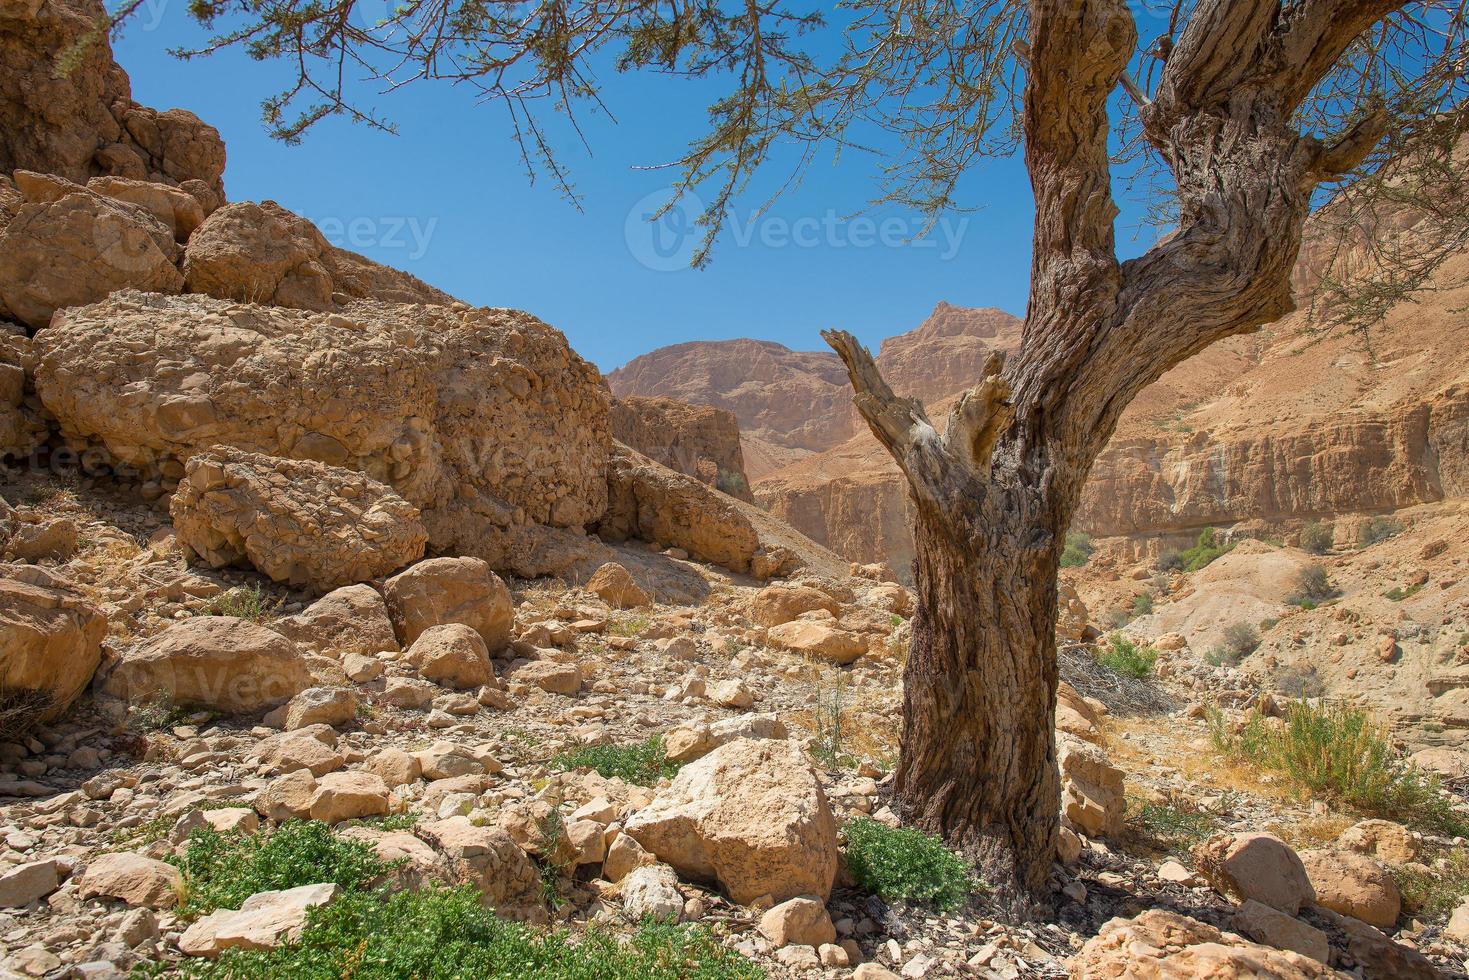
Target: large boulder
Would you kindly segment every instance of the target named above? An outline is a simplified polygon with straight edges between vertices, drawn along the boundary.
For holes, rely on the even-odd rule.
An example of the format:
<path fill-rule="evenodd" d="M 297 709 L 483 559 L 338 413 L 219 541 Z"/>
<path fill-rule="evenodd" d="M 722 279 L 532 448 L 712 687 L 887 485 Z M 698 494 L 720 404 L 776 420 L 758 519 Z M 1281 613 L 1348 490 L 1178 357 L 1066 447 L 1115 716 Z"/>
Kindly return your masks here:
<path fill-rule="evenodd" d="M 168 297 L 124 291 L 91 306 L 64 310 L 37 339 L 36 391 L 73 444 L 102 445 L 116 462 L 165 480 L 186 459 L 217 445 L 294 459 L 310 459 L 366 473 L 420 508 L 431 550 L 480 556 L 496 567 L 528 576 L 555 573 L 584 556 L 591 546 L 580 529 L 606 511 L 607 398 L 596 369 L 572 352 L 561 334 L 533 317 L 516 311 L 359 302 L 338 313 L 311 313 L 190 296 Z"/>
<path fill-rule="evenodd" d="M 628 570 L 622 565 L 616 562 L 607 562 L 597 568 L 585 586 L 586 590 L 596 595 L 615 608 L 629 609 L 652 605 L 652 600 L 648 593 L 639 585 Z"/>
<path fill-rule="evenodd" d="M 0 449 L 17 458 L 27 457 L 46 442 L 50 428 L 40 410 L 39 401 L 29 383 L 29 376 L 35 364 L 34 344 L 28 336 L 0 329 Z M 4 305 L 0 300 L 0 320 L 6 316 Z"/>
<path fill-rule="evenodd" d="M 1088 941 L 1069 963 L 1072 980 L 1093 980 L 1097 978 L 1131 978 L 1155 980 L 1192 980 L 1197 977 L 1218 980 L 1329 980 L 1341 974 L 1306 955 L 1247 942 L 1238 936 L 1176 913 L 1156 909 L 1145 911 L 1133 919 L 1114 918 L 1102 926 L 1097 935 Z"/>
<path fill-rule="evenodd" d="M 1115 837 L 1121 831 L 1126 808 L 1123 772 L 1111 764 L 1103 748 L 1066 733 L 1057 733 L 1057 756 L 1062 785 L 1062 821 L 1074 831 L 1095 837 Z"/>
<path fill-rule="evenodd" d="M 742 572 L 750 570 L 752 559 L 760 547 L 759 536 L 751 520 L 742 513 L 734 500 L 696 479 L 677 473 L 616 442 L 607 463 L 608 506 L 596 529 L 605 540 L 617 542 L 632 538 L 680 548 L 695 558 Z"/>
<path fill-rule="evenodd" d="M 77 896 L 83 899 L 96 898 L 116 899 L 129 905 L 157 909 L 172 907 L 179 901 L 185 889 L 181 872 L 170 864 L 135 853 L 119 852 L 100 855 L 91 859 L 77 880 Z"/>
<path fill-rule="evenodd" d="M 776 903 L 804 895 L 828 898 L 839 866 L 835 820 L 818 778 L 798 746 L 787 741 L 741 739 L 728 743 L 682 769 L 669 788 L 629 818 L 623 830 L 648 852 L 687 877 L 718 882 L 736 902 L 746 904 L 768 894 Z"/>
<path fill-rule="evenodd" d="M 507 832 L 495 827 L 477 826 L 464 816 L 420 825 L 414 832 L 444 857 L 452 881 L 472 884 L 480 891 L 486 904 L 492 906 L 502 915 L 515 918 L 538 918 L 544 915 L 539 876 L 534 865 Z"/>
<path fill-rule="evenodd" d="M 1312 849 L 1300 853 L 1300 858 L 1315 892 L 1317 904 L 1380 928 L 1389 928 L 1395 925 L 1401 910 L 1401 894 L 1395 878 L 1385 865 L 1365 855 L 1344 850 Z"/>
<path fill-rule="evenodd" d="M 37 566 L 2 564 L 0 568 L 0 711 L 16 714 L 6 720 L 13 725 L 54 720 L 88 686 L 101 660 L 101 643 L 106 633 L 108 619 L 61 575 Z"/>
<path fill-rule="evenodd" d="M 459 622 L 430 627 L 418 636 L 406 650 L 405 659 L 425 678 L 440 684 L 462 689 L 479 687 L 491 681 L 494 676 L 487 647 L 479 633 L 471 627 Z"/>
<path fill-rule="evenodd" d="M 102 0 L 21 0 L 0 5 L 0 101 L 0 172 L 25 169 L 57 174 L 79 183 L 95 176 L 112 175 L 185 185 L 217 199 L 222 198 L 225 149 L 217 131 L 186 110 L 155 111 L 132 102 L 128 77 L 112 58 L 109 35 L 96 27 L 106 14 Z"/>
<path fill-rule="evenodd" d="M 427 538 L 416 508 L 387 486 L 358 472 L 310 460 L 291 460 L 221 447 L 191 457 L 170 505 L 176 537 L 186 557 L 200 559 L 215 569 L 246 562 L 276 581 L 314 592 L 367 581 L 390 573 L 422 557 Z"/>
<path fill-rule="evenodd" d="M 316 600 L 299 613 L 272 621 L 271 628 L 297 643 L 304 649 L 341 658 L 351 654 L 370 656 L 382 651 L 397 651 L 399 646 L 386 603 L 381 593 L 366 583 L 337 588 Z"/>
<path fill-rule="evenodd" d="M 869 647 L 868 640 L 864 635 L 840 628 L 829 621 L 809 620 L 796 620 L 770 629 L 767 634 L 768 643 L 773 647 L 804 655 L 817 657 L 844 665 L 849 664 L 867 652 Z"/>
<path fill-rule="evenodd" d="M 158 293 L 178 293 L 184 284 L 177 265 L 179 250 L 171 230 L 142 208 L 72 185 L 68 193 L 51 200 L 51 181 L 37 181 L 45 194 L 26 194 L 27 201 L 0 234 L 0 300 L 15 318 L 35 329 L 46 327 L 57 309 L 97 302 L 117 290 L 130 287 Z"/>
<path fill-rule="evenodd" d="M 164 693 L 175 703 L 211 708 L 228 713 L 251 713 L 285 701 L 312 685 L 311 675 L 297 646 L 278 633 L 247 620 L 229 616 L 206 616 L 179 621 L 121 656 L 107 677 L 105 690 L 114 696 L 140 702 Z"/>
<path fill-rule="evenodd" d="M 1301 859 L 1292 848 L 1276 836 L 1266 833 L 1221 833 L 1195 846 L 1191 853 L 1200 874 L 1217 890 L 1240 901 L 1254 900 L 1292 916 L 1315 901 L 1315 892 Z"/>
<path fill-rule="evenodd" d="M 406 649 L 431 627 L 455 623 L 466 625 L 478 632 L 490 652 L 504 648 L 509 641 L 514 612 L 508 588 L 483 559 L 459 557 L 431 559 L 421 562 L 386 580 L 382 590 L 400 642 Z"/>
<path fill-rule="evenodd" d="M 750 598 L 748 606 L 751 619 L 761 626 L 776 627 L 791 622 L 806 613 L 824 610 L 835 616 L 840 614 L 840 605 L 827 593 L 811 586 L 792 583 L 768 585 Z"/>
<path fill-rule="evenodd" d="M 454 298 L 407 274 L 332 246 L 314 224 L 271 201 L 233 203 L 215 210 L 189 239 L 182 266 L 188 291 L 226 299 L 325 312 L 353 299 L 370 299 L 399 303 L 451 304 Z"/>

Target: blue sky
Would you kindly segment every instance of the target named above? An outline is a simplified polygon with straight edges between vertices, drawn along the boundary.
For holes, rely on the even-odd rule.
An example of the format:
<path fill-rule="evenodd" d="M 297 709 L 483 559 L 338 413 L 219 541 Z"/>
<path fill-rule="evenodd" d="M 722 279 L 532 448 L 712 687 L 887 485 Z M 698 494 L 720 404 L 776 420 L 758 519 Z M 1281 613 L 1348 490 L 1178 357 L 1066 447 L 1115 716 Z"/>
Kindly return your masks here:
<path fill-rule="evenodd" d="M 184 0 L 149 0 L 114 47 L 132 80 L 135 100 L 157 108 L 186 107 L 219 129 L 228 145 L 227 193 L 232 200 L 271 199 L 316 221 L 332 241 L 419 276 L 471 303 L 527 309 L 564 331 L 576 349 L 606 371 L 658 346 L 698 339 L 757 337 L 805 350 L 822 348 L 820 328 L 848 328 L 869 344 L 917 325 L 939 300 L 1024 313 L 1032 197 L 1019 160 L 993 162 L 965 178 L 965 198 L 981 210 L 951 216 L 923 245 L 901 244 L 912 217 L 889 207 L 848 221 L 872 196 L 878 160 L 859 153 L 819 157 L 802 184 L 756 222 L 749 217 L 762 196 L 743 199 L 708 268 L 692 271 L 679 261 L 677 228 L 662 229 L 659 248 L 642 216 L 661 200 L 669 174 L 640 168 L 672 160 L 704 120 L 708 87 L 658 76 L 606 75 L 605 95 L 618 118 L 589 120 L 591 153 L 572 143 L 562 145 L 585 210 L 572 208 L 548 182 L 528 183 L 501 106 L 476 104 L 469 93 L 443 84 L 421 84 L 367 102 L 400 128 L 396 136 L 332 118 L 294 147 L 271 140 L 260 121 L 259 103 L 284 81 L 279 66 L 251 62 L 236 50 L 184 63 L 167 50 L 199 43 L 205 35 L 188 17 Z"/>

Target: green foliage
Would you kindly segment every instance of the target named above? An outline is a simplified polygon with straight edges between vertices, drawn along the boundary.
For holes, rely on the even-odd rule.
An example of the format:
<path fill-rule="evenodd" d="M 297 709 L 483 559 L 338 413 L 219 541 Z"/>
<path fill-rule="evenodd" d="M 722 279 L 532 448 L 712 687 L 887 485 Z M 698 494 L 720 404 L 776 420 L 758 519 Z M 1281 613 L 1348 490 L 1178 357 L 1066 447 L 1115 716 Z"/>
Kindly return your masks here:
<path fill-rule="evenodd" d="M 1323 603 L 1339 596 L 1340 592 L 1330 580 L 1328 573 L 1324 566 L 1316 564 L 1303 567 L 1298 575 L 1296 591 L 1286 598 L 1287 603 L 1306 609 L 1314 609 Z"/>
<path fill-rule="evenodd" d="M 1236 666 L 1260 645 L 1260 637 L 1255 628 L 1248 623 L 1240 622 L 1231 625 L 1225 629 L 1221 645 L 1209 651 L 1205 658 L 1208 663 L 1215 666 Z"/>
<path fill-rule="evenodd" d="M 650 625 L 650 620 L 645 617 L 634 616 L 614 621 L 608 626 L 608 632 L 613 635 L 624 637 L 633 637 L 637 636 Z"/>
<path fill-rule="evenodd" d="M 643 742 L 619 745 L 582 746 L 554 756 L 549 762 L 550 767 L 558 771 L 592 769 L 607 778 L 620 778 L 628 782 L 646 786 L 655 784 L 660 778 L 675 776 L 682 765 L 667 759 L 662 737 L 655 735 Z"/>
<path fill-rule="evenodd" d="M 1394 866 L 1390 868 L 1401 892 L 1403 914 L 1414 917 L 1445 918 L 1469 895 L 1469 849 L 1455 847 L 1422 861 L 1418 867 L 1404 867 Z"/>
<path fill-rule="evenodd" d="M 565 834 L 565 822 L 559 810 L 553 809 L 538 823 L 540 857 L 537 862 L 543 897 L 549 907 L 553 909 L 560 908 L 562 901 L 559 887 L 560 879 L 571 869 L 566 861 L 557 857 L 562 854 Z"/>
<path fill-rule="evenodd" d="M 1396 602 L 1403 601 L 1417 594 L 1422 589 L 1423 585 L 1421 584 L 1411 586 L 1405 589 L 1401 587 L 1395 587 L 1384 593 L 1384 597 Z"/>
<path fill-rule="evenodd" d="M 1365 523 L 1362 533 L 1363 546 L 1369 546 L 1380 542 L 1401 533 L 1403 526 L 1400 521 L 1390 516 L 1376 516 L 1371 518 Z"/>
<path fill-rule="evenodd" d="M 1073 568 L 1085 566 L 1096 549 L 1088 535 L 1078 532 L 1068 532 L 1059 565 L 1064 568 Z"/>
<path fill-rule="evenodd" d="M 200 615 L 230 616 L 261 623 L 277 617 L 281 600 L 267 596 L 258 584 L 253 583 L 248 586 L 232 588 L 212 598 L 200 609 Z"/>
<path fill-rule="evenodd" d="M 814 694 L 813 703 L 816 731 L 816 743 L 812 750 L 813 757 L 831 770 L 854 764 L 855 760 L 846 754 L 845 710 L 847 697 L 847 676 L 839 671 L 834 673 L 835 681 L 827 685 L 823 675 L 818 674 L 813 683 Z"/>
<path fill-rule="evenodd" d="M 1314 554 L 1323 555 L 1329 552 L 1334 546 L 1334 531 L 1331 526 L 1314 521 L 1306 524 L 1300 534 L 1300 545 L 1302 549 Z"/>
<path fill-rule="evenodd" d="M 1177 557 L 1180 571 L 1193 572 L 1200 570 L 1230 551 L 1234 547 L 1221 541 L 1215 529 L 1211 527 L 1205 529 L 1200 533 L 1195 546 L 1179 553 Z"/>
<path fill-rule="evenodd" d="M 308 926 L 299 941 L 271 951 L 226 950 L 216 961 L 193 957 L 176 964 L 177 975 L 195 980 L 408 980 L 446 980 L 535 977 L 539 980 L 757 980 L 763 973 L 702 929 L 654 921 L 644 922 L 625 945 L 614 933 L 594 928 L 577 938 L 562 930 L 543 934 L 496 917 L 471 885 L 452 889 L 428 889 L 395 894 L 353 892 L 308 913 Z M 163 972 L 162 966 L 151 968 L 155 976 Z"/>
<path fill-rule="evenodd" d="M 1140 647 L 1122 635 L 1113 635 L 1108 642 L 1108 648 L 1099 653 L 1097 659 L 1099 663 L 1115 673 L 1137 679 L 1141 679 L 1151 675 L 1158 659 L 1158 652 L 1150 647 Z"/>
<path fill-rule="evenodd" d="M 185 875 L 186 898 L 179 912 L 186 917 L 200 916 L 222 908 L 238 908 L 245 899 L 258 892 L 286 889 L 314 883 L 334 882 L 349 890 L 364 890 L 392 867 L 378 858 L 370 843 L 342 838 L 320 821 L 289 821 L 272 832 L 223 835 L 206 826 L 191 833 L 184 855 L 167 858 Z"/>
<path fill-rule="evenodd" d="M 845 824 L 847 869 L 859 887 L 886 900 L 902 899 L 944 911 L 958 909 L 978 886 L 971 876 L 969 866 L 959 857 L 947 849 L 941 839 L 914 828 L 892 828 L 867 817 L 862 817 Z"/>
<path fill-rule="evenodd" d="M 1184 849 L 1209 837 L 1219 826 L 1218 821 L 1211 815 L 1196 809 L 1174 803 L 1160 803 L 1146 802 L 1127 821 L 1134 836 L 1164 851 Z"/>
<path fill-rule="evenodd" d="M 716 477 L 715 487 L 728 495 L 742 498 L 749 493 L 749 487 L 746 479 L 742 472 L 720 469 Z"/>
<path fill-rule="evenodd" d="M 1284 776 L 1294 785 L 1324 799 L 1373 815 L 1396 820 L 1426 831 L 1454 836 L 1469 833 L 1469 821 L 1455 811 L 1441 791 L 1438 777 L 1423 772 L 1400 758 L 1386 729 L 1374 722 L 1366 712 L 1348 705 L 1316 704 L 1303 700 L 1287 705 L 1283 726 L 1255 714 L 1238 733 L 1229 731 L 1218 713 L 1211 717 L 1211 736 L 1218 750 Z"/>
<path fill-rule="evenodd" d="M 1142 593 L 1134 598 L 1132 606 L 1132 612 L 1134 617 L 1139 617 L 1153 614 L 1154 608 L 1154 600 L 1152 595 L 1148 593 Z"/>

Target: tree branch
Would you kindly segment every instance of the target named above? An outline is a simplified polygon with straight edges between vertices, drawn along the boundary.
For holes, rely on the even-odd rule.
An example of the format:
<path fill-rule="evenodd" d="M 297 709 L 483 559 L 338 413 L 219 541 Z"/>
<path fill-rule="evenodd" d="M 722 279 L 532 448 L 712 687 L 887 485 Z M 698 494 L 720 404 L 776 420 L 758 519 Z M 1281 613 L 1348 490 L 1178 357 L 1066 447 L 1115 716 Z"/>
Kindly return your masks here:
<path fill-rule="evenodd" d="M 936 433 L 921 403 L 914 399 L 897 397 L 883 378 L 870 352 L 847 331 L 824 330 L 821 336 L 836 352 L 845 364 L 854 393 L 854 403 L 878 439 L 902 466 L 904 457 L 924 443 L 936 443 Z"/>
<path fill-rule="evenodd" d="M 1001 433 L 1013 419 L 1014 413 L 1010 400 L 1010 386 L 1002 375 L 1005 359 L 1003 352 L 994 352 L 983 369 L 981 382 L 965 392 L 951 413 L 945 433 L 945 446 L 956 459 L 965 460 L 978 475 L 988 475 L 995 445 Z"/>
<path fill-rule="evenodd" d="M 1365 117 L 1330 145 L 1321 145 L 1310 175 L 1313 183 L 1347 174 L 1356 169 L 1382 139 L 1389 127 L 1391 116 L 1385 107 L 1377 106 Z"/>

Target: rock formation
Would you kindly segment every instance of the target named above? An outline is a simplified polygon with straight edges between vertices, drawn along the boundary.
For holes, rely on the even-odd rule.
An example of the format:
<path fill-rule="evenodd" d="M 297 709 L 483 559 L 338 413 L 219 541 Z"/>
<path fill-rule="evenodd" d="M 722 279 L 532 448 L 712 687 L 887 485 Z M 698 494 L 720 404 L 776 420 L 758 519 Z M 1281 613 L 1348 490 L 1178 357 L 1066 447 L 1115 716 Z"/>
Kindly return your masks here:
<path fill-rule="evenodd" d="M 601 517 L 606 508 L 607 405 L 596 370 L 572 352 L 559 332 L 528 315 L 511 311 L 361 302 L 340 313 L 309 313 L 191 296 L 171 297 L 124 292 L 91 306 L 64 310 L 38 338 L 37 391 L 67 437 L 79 444 L 99 443 L 119 463 L 175 480 L 189 456 L 215 445 L 347 467 L 387 484 L 421 510 L 432 550 L 481 556 L 496 566 L 529 575 L 558 571 L 582 555 L 582 526 Z"/>
<path fill-rule="evenodd" d="M 611 430 L 614 438 L 668 468 L 701 481 L 748 502 L 754 503 L 745 471 L 738 421 L 731 412 L 706 406 L 683 403 L 670 398 L 632 396 L 614 400 L 611 413 Z"/>

